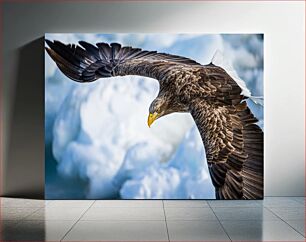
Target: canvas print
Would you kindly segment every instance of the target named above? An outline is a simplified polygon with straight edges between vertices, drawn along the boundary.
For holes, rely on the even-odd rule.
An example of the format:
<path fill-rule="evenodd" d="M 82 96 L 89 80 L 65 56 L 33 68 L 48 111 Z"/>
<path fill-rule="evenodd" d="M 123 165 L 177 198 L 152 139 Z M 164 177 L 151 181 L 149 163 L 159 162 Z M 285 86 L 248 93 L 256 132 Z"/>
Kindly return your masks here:
<path fill-rule="evenodd" d="M 262 199 L 264 178 L 263 139 L 263 34 L 114 34 L 45 34 L 45 199 Z"/>

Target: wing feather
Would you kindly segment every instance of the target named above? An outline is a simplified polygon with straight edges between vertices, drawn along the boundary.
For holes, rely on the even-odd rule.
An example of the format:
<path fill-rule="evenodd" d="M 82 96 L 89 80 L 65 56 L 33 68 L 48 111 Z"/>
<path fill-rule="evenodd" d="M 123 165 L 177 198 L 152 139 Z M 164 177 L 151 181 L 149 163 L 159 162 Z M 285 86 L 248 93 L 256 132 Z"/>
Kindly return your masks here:
<path fill-rule="evenodd" d="M 191 109 L 191 113 L 197 125 L 202 137 L 206 152 L 209 169 L 213 184 L 216 190 L 216 197 L 220 199 L 259 199 L 263 198 L 263 133 L 259 127 L 255 124 L 257 120 L 246 105 L 245 101 L 237 106 L 227 106 L 220 104 L 211 103 L 204 100 L 195 100 L 192 105 Z M 213 131 L 211 127 L 217 127 Z M 229 135 L 221 135 L 226 133 Z"/>
<path fill-rule="evenodd" d="M 166 63 L 174 63 L 182 65 L 193 65 L 202 66 L 195 61 L 185 57 L 152 51 L 142 50 L 138 48 L 124 47 L 117 43 L 111 43 L 110 45 L 106 43 L 97 43 L 96 46 L 84 41 L 79 41 L 79 45 L 65 44 L 57 40 L 53 41 L 47 40 L 45 41 L 50 48 L 46 47 L 47 52 L 56 63 L 64 74 L 75 81 L 82 82 L 89 82 L 94 81 L 100 78 L 115 76 L 117 72 L 120 72 L 120 67 L 124 64 L 131 62 L 136 64 L 135 70 L 141 69 L 136 65 L 142 62 L 148 62 L 151 66 L 154 61 L 157 65 L 161 63 L 164 65 Z M 125 75 L 134 74 L 131 67 L 126 69 L 131 73 L 124 73 Z M 142 73 L 146 76 L 150 74 Z"/>

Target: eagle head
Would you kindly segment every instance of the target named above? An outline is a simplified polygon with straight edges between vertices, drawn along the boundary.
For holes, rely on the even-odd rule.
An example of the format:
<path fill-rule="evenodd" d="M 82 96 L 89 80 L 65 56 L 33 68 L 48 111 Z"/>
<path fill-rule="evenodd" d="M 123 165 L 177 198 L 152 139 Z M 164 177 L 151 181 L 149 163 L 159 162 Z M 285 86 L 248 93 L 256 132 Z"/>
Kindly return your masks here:
<path fill-rule="evenodd" d="M 159 95 L 154 99 L 149 108 L 148 125 L 150 127 L 154 121 L 163 116 L 176 112 L 187 112 L 188 110 L 187 106 L 184 105 L 179 102 L 173 95 L 169 95 L 163 94 L 164 95 Z"/>
<path fill-rule="evenodd" d="M 157 97 L 151 104 L 149 108 L 148 125 L 150 127 L 154 121 L 163 116 L 164 116 L 167 110 L 168 103 L 164 97 Z"/>

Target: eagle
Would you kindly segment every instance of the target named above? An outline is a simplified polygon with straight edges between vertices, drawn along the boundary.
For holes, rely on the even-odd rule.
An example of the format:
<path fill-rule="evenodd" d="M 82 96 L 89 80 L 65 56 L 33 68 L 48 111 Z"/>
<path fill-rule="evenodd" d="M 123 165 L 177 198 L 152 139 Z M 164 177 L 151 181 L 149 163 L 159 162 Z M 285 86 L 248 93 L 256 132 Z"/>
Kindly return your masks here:
<path fill-rule="evenodd" d="M 159 92 L 157 96 L 152 102 L 149 108 L 148 125 L 151 126 L 153 122 L 162 117 L 175 112 L 187 112 L 191 114 L 200 133 L 205 149 L 208 167 L 212 182 L 215 188 L 216 199 L 263 199 L 263 130 L 256 124 L 258 120 L 253 115 L 246 102 L 247 96 L 243 94 L 241 86 L 222 68 L 212 63 L 203 65 L 189 58 L 171 54 L 145 50 L 128 46 L 122 46 L 118 43 L 98 43 L 94 45 L 84 41 L 79 41 L 77 45 L 73 44 L 65 44 L 57 40 L 51 41 L 46 39 L 46 50 L 63 74 L 74 81 L 83 83 L 92 82 L 102 78 L 109 78 L 117 76 L 135 75 L 153 78 L 159 82 Z"/>

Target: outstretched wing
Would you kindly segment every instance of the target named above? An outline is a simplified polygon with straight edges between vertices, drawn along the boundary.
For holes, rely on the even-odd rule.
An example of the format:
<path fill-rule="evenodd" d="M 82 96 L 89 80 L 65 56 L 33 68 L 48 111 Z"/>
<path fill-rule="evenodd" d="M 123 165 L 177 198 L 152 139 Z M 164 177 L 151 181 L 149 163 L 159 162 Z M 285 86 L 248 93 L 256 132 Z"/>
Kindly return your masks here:
<path fill-rule="evenodd" d="M 237 84 L 219 67 L 212 66 L 205 69 L 205 82 L 206 98 L 202 98 L 200 93 L 198 93 L 198 98 L 194 98 L 190 103 L 190 110 L 199 130 L 205 147 L 208 165 L 213 184 L 216 190 L 216 197 L 220 199 L 258 199 L 263 198 L 263 132 L 256 124 L 257 120 L 251 112 L 244 100 L 244 96 L 240 95 L 241 90 Z"/>
<path fill-rule="evenodd" d="M 146 76 L 150 76 L 150 73 L 145 73 L 152 71 L 154 63 L 158 67 L 162 64 L 195 65 L 200 66 L 200 64 L 190 59 L 184 57 L 151 51 L 145 51 L 138 48 L 124 47 L 117 43 L 108 44 L 106 43 L 97 43 L 96 46 L 93 45 L 84 41 L 80 41 L 78 45 L 70 44 L 66 45 L 59 41 L 53 41 L 46 40 L 47 45 L 51 48 L 46 48 L 47 52 L 56 63 L 60 70 L 71 79 L 78 82 L 91 82 L 100 78 L 116 76 L 117 75 L 128 75 L 139 74 L 139 72 Z M 143 68 L 144 66 L 140 63 L 145 63 L 152 68 Z M 143 73 L 138 69 L 144 69 Z M 129 65 L 134 63 L 134 65 Z"/>

